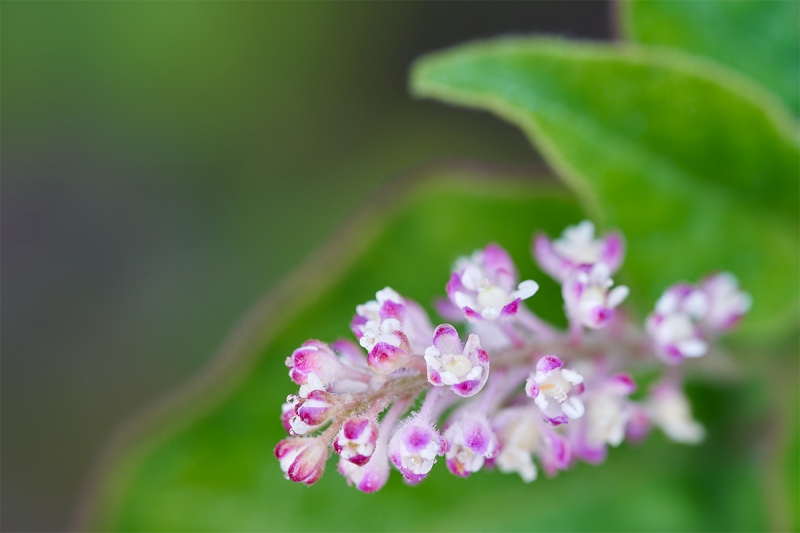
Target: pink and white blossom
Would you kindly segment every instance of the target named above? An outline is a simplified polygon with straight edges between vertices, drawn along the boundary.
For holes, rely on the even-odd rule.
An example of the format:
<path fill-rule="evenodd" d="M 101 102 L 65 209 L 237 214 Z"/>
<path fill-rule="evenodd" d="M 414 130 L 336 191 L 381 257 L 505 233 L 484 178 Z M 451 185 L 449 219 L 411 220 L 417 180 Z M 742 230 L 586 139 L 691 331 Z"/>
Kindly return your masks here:
<path fill-rule="evenodd" d="M 708 306 L 705 314 L 702 319 L 702 326 L 712 333 L 718 333 L 726 331 L 734 327 L 749 310 L 752 304 L 752 300 L 749 294 L 740 290 L 736 279 L 732 274 L 725 272 L 720 272 L 707 277 L 700 282 L 700 289 L 706 293 L 708 300 Z"/>
<path fill-rule="evenodd" d="M 536 408 L 528 407 L 512 407 L 501 411 L 492 419 L 492 426 L 495 430 L 500 442 L 500 451 L 495 460 L 495 464 L 502 473 L 516 473 L 527 483 L 536 480 L 539 471 L 533 461 L 533 455 L 541 444 L 542 436 L 542 428 L 541 417 Z"/>
<path fill-rule="evenodd" d="M 565 282 L 575 270 L 581 267 L 590 267 L 601 262 L 606 264 L 611 275 L 619 269 L 624 257 L 624 241 L 619 233 L 611 232 L 601 239 L 595 239 L 595 229 L 592 222 L 585 220 L 576 225 L 566 228 L 559 239 L 550 240 L 546 235 L 540 233 L 534 238 L 533 253 L 542 270 L 558 281 Z"/>
<path fill-rule="evenodd" d="M 583 376 L 575 370 L 564 368 L 564 362 L 558 356 L 546 355 L 540 359 L 537 363 L 535 372 L 531 374 L 526 382 L 525 389 L 526 394 L 533 399 L 540 410 L 544 419 L 552 425 L 566 424 L 571 419 L 577 419 L 583 416 L 585 409 L 584 404 L 578 396 L 583 393 Z"/>
<path fill-rule="evenodd" d="M 709 307 L 709 298 L 707 293 L 686 283 L 679 283 L 667 289 L 657 302 L 655 310 L 646 320 L 646 330 L 653 342 L 657 354 L 665 363 L 673 365 L 678 364 L 687 358 L 695 358 L 704 355 L 708 350 L 708 345 L 704 338 L 699 322 L 706 317 Z"/>
<path fill-rule="evenodd" d="M 500 450 L 494 463 L 504 473 L 517 473 L 526 484 L 538 478 L 538 468 L 533 458 L 536 458 L 548 476 L 554 476 L 560 471 L 569 468 L 575 459 L 569 440 L 554 428 L 545 423 L 535 407 L 519 406 L 501 410 L 492 420 L 492 426 L 496 431 L 500 445 Z"/>
<path fill-rule="evenodd" d="M 667 437 L 674 441 L 687 444 L 695 444 L 701 442 L 705 435 L 705 430 L 702 424 L 695 420 L 692 415 L 690 402 L 682 390 L 673 381 L 665 381 L 654 386 L 646 403 L 646 411 L 652 424 L 662 430 Z"/>
<path fill-rule="evenodd" d="M 586 266 L 574 269 L 562 286 L 562 292 L 568 316 L 573 321 L 583 326 L 593 329 L 603 328 L 610 323 L 614 316 L 615 308 L 625 300 L 629 293 L 628 286 L 617 286 L 612 289 L 613 281 L 610 277 L 610 271 L 607 263 L 599 262 L 590 267 Z"/>
<path fill-rule="evenodd" d="M 621 373 L 597 380 L 587 390 L 584 400 L 586 405 L 586 412 L 579 422 L 574 425 L 571 434 L 574 449 L 577 456 L 587 462 L 597 464 L 604 461 L 607 453 L 607 446 L 615 447 L 620 445 L 626 437 L 629 423 L 635 413 L 628 398 L 637 388 L 629 374 Z"/>
<path fill-rule="evenodd" d="M 442 324 L 436 328 L 433 337 L 433 344 L 426 349 L 424 357 L 427 367 L 428 381 L 435 386 L 448 386 L 456 394 L 463 397 L 473 396 L 483 388 L 489 376 L 489 361 L 488 354 L 481 348 L 479 336 L 473 334 L 469 335 L 466 345 L 462 345 L 458 334 L 454 327 L 448 324 Z"/>
<path fill-rule="evenodd" d="M 518 277 L 516 268 L 507 252 L 497 244 L 488 244 L 485 249 L 476 251 L 470 258 L 463 257 L 456 261 L 456 267 L 446 288 L 448 296 L 454 305 L 460 308 L 469 321 L 490 320 L 513 317 L 518 311 L 521 301 L 531 297 L 538 291 L 539 285 L 534 280 L 527 280 L 517 283 Z"/>
<path fill-rule="evenodd" d="M 393 434 L 398 419 L 406 411 L 408 401 L 401 401 L 392 405 L 381 421 L 378 430 L 378 434 L 372 454 L 366 463 L 362 465 L 355 464 L 341 456 L 338 466 L 339 473 L 344 476 L 347 481 L 348 485 L 354 486 L 360 491 L 370 493 L 378 490 L 384 486 L 388 480 L 390 472 L 388 449 L 389 436 Z M 358 427 L 354 427 L 353 440 L 348 437 L 348 442 L 354 442 L 368 435 L 367 441 L 372 441 L 373 429 L 370 424 L 362 429 Z M 356 455 L 361 455 L 358 451 Z"/>

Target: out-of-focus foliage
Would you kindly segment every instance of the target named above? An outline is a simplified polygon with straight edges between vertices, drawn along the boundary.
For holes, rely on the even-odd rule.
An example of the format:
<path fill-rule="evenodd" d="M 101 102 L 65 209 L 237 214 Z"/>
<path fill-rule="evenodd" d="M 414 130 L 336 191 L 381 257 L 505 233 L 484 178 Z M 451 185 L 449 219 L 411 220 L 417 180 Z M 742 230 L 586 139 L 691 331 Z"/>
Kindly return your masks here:
<path fill-rule="evenodd" d="M 621 27 L 628 38 L 644 44 L 659 45 L 707 57 L 741 72 L 772 90 L 796 116 L 800 113 L 800 2 L 777 0 L 713 0 L 691 1 L 657 0 L 635 1 L 627 0 L 622 3 Z"/>
<path fill-rule="evenodd" d="M 522 127 L 534 143 L 584 199 L 587 206 L 610 225 L 620 227 L 630 242 L 626 270 L 645 313 L 668 285 L 678 279 L 693 280 L 709 272 L 725 269 L 735 273 L 757 302 L 745 327 L 750 333 L 775 334 L 796 327 L 800 276 L 798 269 L 798 173 L 800 158 L 794 120 L 751 86 L 747 86 L 681 56 L 640 49 L 574 44 L 563 41 L 508 39 L 475 44 L 433 55 L 418 62 L 412 75 L 412 89 L 419 95 L 491 110 Z"/>

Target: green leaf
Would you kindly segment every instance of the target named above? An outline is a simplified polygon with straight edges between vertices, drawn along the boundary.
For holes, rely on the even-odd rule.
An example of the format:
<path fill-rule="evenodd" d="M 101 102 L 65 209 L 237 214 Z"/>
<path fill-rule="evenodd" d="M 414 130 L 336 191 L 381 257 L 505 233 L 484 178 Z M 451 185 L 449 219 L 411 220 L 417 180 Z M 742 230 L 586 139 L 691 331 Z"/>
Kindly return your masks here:
<path fill-rule="evenodd" d="M 647 312 L 664 289 L 679 279 L 694 280 L 713 270 L 730 270 L 753 296 L 755 303 L 742 332 L 765 337 L 797 328 L 798 295 L 798 178 L 800 158 L 794 120 L 760 87 L 713 64 L 663 50 L 571 43 L 565 41 L 512 38 L 472 44 L 424 57 L 413 68 L 411 85 L 414 94 L 491 111 L 521 127 L 561 176 L 578 192 L 586 208 L 607 225 L 621 227 L 629 242 L 625 273 L 640 311 Z"/>
<path fill-rule="evenodd" d="M 626 37 L 644 44 L 661 45 L 710 58 L 753 78 L 774 92 L 795 115 L 800 114 L 800 1 L 705 0 L 696 2 L 667 0 L 648 0 L 644 1 L 629 1 L 622 4 L 621 26 Z"/>

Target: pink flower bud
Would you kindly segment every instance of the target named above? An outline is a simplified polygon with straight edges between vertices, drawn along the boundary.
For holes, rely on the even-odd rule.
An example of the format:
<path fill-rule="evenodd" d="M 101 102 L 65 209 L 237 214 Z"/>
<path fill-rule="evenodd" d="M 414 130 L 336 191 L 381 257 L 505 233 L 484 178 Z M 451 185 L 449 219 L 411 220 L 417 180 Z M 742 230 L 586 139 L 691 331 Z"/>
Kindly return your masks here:
<path fill-rule="evenodd" d="M 286 478 L 296 482 L 312 485 L 321 477 L 324 471 L 328 449 L 327 445 L 321 438 L 310 438 L 300 437 L 285 439 L 279 442 L 274 449 L 274 453 Z"/>
<path fill-rule="evenodd" d="M 348 485 L 355 486 L 358 490 L 368 493 L 375 492 L 384 486 L 388 480 L 390 472 L 386 441 L 386 438 L 379 438 L 374 452 L 368 462 L 364 466 L 359 466 L 341 457 L 338 466 L 339 473 L 344 476 L 347 481 Z"/>
<path fill-rule="evenodd" d="M 436 461 L 436 457 L 444 454 L 446 443 L 430 423 L 418 416 L 414 416 L 393 435 L 388 447 L 390 460 L 397 467 L 408 482 L 414 484 L 418 483 L 425 478 Z"/>
<path fill-rule="evenodd" d="M 542 427 L 542 439 L 537 450 L 539 459 L 546 474 L 551 477 L 556 475 L 561 470 L 565 470 L 570 467 L 574 460 L 574 456 L 571 444 L 567 438 L 547 427 Z"/>
<path fill-rule="evenodd" d="M 721 272 L 707 277 L 701 282 L 700 287 L 708 296 L 708 309 L 701 322 L 710 332 L 717 333 L 727 331 L 735 326 L 751 307 L 752 301 L 750 295 L 740 290 L 736 279 L 731 273 Z"/>
<path fill-rule="evenodd" d="M 447 443 L 446 456 L 446 465 L 451 472 L 460 477 L 468 477 L 471 473 L 476 472 L 482 468 L 486 459 L 492 459 L 497 452 L 499 447 L 497 439 L 484 414 L 471 411 L 459 415 L 455 421 L 444 431 L 444 438 Z"/>
<path fill-rule="evenodd" d="M 705 292 L 685 283 L 679 283 L 667 289 L 657 302 L 655 311 L 647 317 L 646 328 L 658 355 L 666 364 L 678 365 L 686 358 L 695 358 L 704 355 L 708 350 L 708 346 L 703 337 L 703 333 L 699 323 L 707 314 L 709 306 L 709 298 Z"/>
<path fill-rule="evenodd" d="M 387 287 L 376 293 L 376 299 L 356 307 L 357 314 L 351 323 L 351 330 L 359 340 L 359 344 L 370 351 L 376 342 L 381 342 L 380 336 L 396 331 L 401 331 L 407 338 L 412 351 L 420 351 L 429 338 L 432 327 L 426 313 L 420 305 L 412 300 L 403 297 L 389 287 Z"/>
<path fill-rule="evenodd" d="M 282 405 L 281 420 L 283 426 L 287 433 L 292 433 L 292 428 L 291 419 L 296 415 L 295 404 L 287 401 Z"/>
<path fill-rule="evenodd" d="M 356 465 L 363 466 L 370 460 L 376 448 L 376 444 L 379 434 L 379 430 L 377 424 L 371 419 L 361 417 L 357 417 L 346 420 L 333 443 L 334 449 L 343 459 Z"/>
<path fill-rule="evenodd" d="M 368 355 L 368 362 L 371 369 L 376 372 L 382 374 L 389 374 L 395 371 L 406 367 L 410 361 L 412 356 L 406 337 L 402 332 L 396 332 L 389 336 L 384 336 L 387 340 L 374 344 Z"/>
<path fill-rule="evenodd" d="M 315 373 L 323 383 L 328 384 L 340 378 L 343 373 L 347 374 L 347 368 L 342 365 L 328 345 L 316 340 L 309 340 L 296 350 L 286 360 L 286 366 L 290 368 L 289 374 L 293 381 L 299 385 L 307 384 L 309 374 Z"/>
<path fill-rule="evenodd" d="M 336 401 L 334 395 L 320 389 L 316 389 L 309 392 L 306 398 L 301 400 L 296 407 L 296 412 L 302 421 L 311 426 L 318 426 L 328 420 L 331 411 Z"/>

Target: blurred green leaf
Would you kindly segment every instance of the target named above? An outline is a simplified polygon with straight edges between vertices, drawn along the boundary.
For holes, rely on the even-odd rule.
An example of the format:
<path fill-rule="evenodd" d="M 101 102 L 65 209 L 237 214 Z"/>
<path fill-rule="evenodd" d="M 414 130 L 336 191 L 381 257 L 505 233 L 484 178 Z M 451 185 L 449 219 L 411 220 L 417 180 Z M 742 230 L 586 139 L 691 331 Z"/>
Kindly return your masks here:
<path fill-rule="evenodd" d="M 520 126 L 564 179 L 578 192 L 587 208 L 602 221 L 621 228 L 629 240 L 626 274 L 639 310 L 647 311 L 665 288 L 679 279 L 694 280 L 713 270 L 730 270 L 753 296 L 755 304 L 742 332 L 766 336 L 797 328 L 798 295 L 798 174 L 800 162 L 795 121 L 760 87 L 704 61 L 666 51 L 532 39 L 502 39 L 463 46 L 423 58 L 414 66 L 411 85 L 415 94 L 491 111 Z"/>
<path fill-rule="evenodd" d="M 648 0 L 644 1 L 627 1 L 623 3 L 621 26 L 627 37 L 643 44 L 662 45 L 710 58 L 749 76 L 773 91 L 796 115 L 800 114 L 800 2 L 775 0 L 706 0 L 697 2 L 666 0 Z"/>

